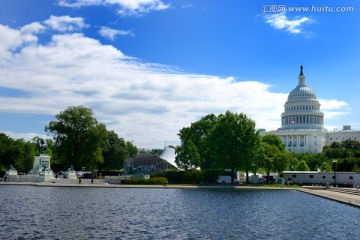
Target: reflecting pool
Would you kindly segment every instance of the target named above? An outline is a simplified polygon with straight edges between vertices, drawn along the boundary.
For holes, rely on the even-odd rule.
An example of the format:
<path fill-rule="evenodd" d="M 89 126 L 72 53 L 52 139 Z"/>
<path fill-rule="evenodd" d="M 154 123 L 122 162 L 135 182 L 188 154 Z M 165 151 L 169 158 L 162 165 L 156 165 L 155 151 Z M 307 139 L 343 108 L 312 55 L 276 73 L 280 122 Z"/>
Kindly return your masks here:
<path fill-rule="evenodd" d="M 296 191 L 258 190 L 210 189 L 157 189 L 53 187 L 20 186 L 2 185 L 0 189 L 0 211 L 1 215 L 0 228 L 0 239 L 360 239 L 360 209 L 333 201 Z"/>

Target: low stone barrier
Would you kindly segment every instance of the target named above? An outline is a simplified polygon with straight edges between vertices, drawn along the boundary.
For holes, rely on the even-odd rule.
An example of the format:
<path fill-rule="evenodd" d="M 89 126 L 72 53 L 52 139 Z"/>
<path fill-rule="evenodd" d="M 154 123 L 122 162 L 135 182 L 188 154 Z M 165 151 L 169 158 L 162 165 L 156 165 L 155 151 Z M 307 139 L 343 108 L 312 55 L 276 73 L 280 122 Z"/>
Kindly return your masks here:
<path fill-rule="evenodd" d="M 6 176 L 6 182 L 44 182 L 44 176 L 28 175 L 10 175 Z M 5 181 L 5 176 L 4 179 Z"/>
<path fill-rule="evenodd" d="M 121 184 L 121 181 L 120 176 L 105 176 L 105 182 L 111 184 Z"/>

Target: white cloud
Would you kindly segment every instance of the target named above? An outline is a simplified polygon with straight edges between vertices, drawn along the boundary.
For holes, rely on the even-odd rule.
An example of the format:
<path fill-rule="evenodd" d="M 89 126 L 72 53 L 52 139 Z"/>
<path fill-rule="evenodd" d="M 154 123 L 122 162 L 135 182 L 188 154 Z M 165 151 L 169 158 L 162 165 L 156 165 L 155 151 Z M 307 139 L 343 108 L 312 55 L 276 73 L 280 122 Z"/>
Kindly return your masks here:
<path fill-rule="evenodd" d="M 327 99 L 319 99 L 319 100 L 321 104 L 321 109 L 324 110 L 332 110 L 345 109 L 349 106 L 348 105 L 346 102 L 337 100 Z"/>
<path fill-rule="evenodd" d="M 114 29 L 107 27 L 103 27 L 99 30 L 99 34 L 103 37 L 110 39 L 111 41 L 115 40 L 115 39 L 118 35 L 123 36 L 134 36 L 134 34 L 129 30 L 122 30 Z"/>
<path fill-rule="evenodd" d="M 60 16 L 55 16 L 51 15 L 49 19 L 43 22 L 47 25 L 47 26 L 54 30 L 61 32 L 71 32 L 78 31 L 84 28 L 88 27 L 88 25 L 84 23 L 84 19 L 80 17 Z"/>
<path fill-rule="evenodd" d="M 40 137 L 44 139 L 50 139 L 50 138 L 47 134 L 31 133 L 19 133 L 8 131 L 1 132 L 8 136 L 14 139 L 24 139 L 25 141 L 29 141 L 33 139 L 35 137 Z"/>
<path fill-rule="evenodd" d="M 164 10 L 170 7 L 170 5 L 165 3 L 160 0 L 60 0 L 59 3 L 60 6 L 69 7 L 80 7 L 96 5 L 113 6 L 117 7 L 118 14 L 122 16 L 142 16 L 150 12 Z"/>
<path fill-rule="evenodd" d="M 133 140 L 138 147 L 161 148 L 165 141 L 169 144 L 179 144 L 177 133 L 181 128 L 187 126 L 201 117 L 211 113 L 218 114 L 229 110 L 235 112 L 243 112 L 256 121 L 257 127 L 272 130 L 280 127 L 280 116 L 288 94 L 270 92 L 270 85 L 255 81 L 238 81 L 230 76 L 226 78 L 215 76 L 192 74 L 173 71 L 168 67 L 155 64 L 143 63 L 125 55 L 119 50 L 110 45 L 103 45 L 98 40 L 87 37 L 80 33 L 53 35 L 48 43 L 20 44 L 24 41 L 22 31 L 0 25 L 0 37 L 4 33 L 11 33 L 9 38 L 0 38 L 0 46 L 8 55 L 0 55 L 0 71 L 1 87 L 19 90 L 27 93 L 17 97 L 0 96 L 0 112 L 6 113 L 55 115 L 69 106 L 82 105 L 93 108 L 99 121 L 105 123 L 109 130 L 114 130 L 127 140 Z M 328 111 L 344 103 L 333 100 L 327 100 L 325 104 L 329 102 Z M 9 50 L 14 47 L 10 42 L 17 42 L 18 51 L 14 52 Z"/>
<path fill-rule="evenodd" d="M 312 21 L 310 18 L 304 17 L 299 18 L 299 17 L 296 18 L 291 20 L 287 17 L 285 13 L 281 13 L 277 14 L 270 14 L 264 15 L 264 18 L 268 24 L 276 29 L 284 30 L 292 34 L 297 34 L 304 33 L 302 26 L 305 24 L 311 23 Z"/>
<path fill-rule="evenodd" d="M 33 23 L 26 25 L 21 28 L 21 32 L 24 33 L 31 34 L 35 34 L 43 31 L 45 28 L 41 23 L 37 22 L 33 22 Z"/>
<path fill-rule="evenodd" d="M 32 23 L 34 24 L 27 25 L 25 26 L 19 30 L 13 29 L 7 26 L 1 25 L 0 26 L 0 54 L 2 59 L 0 60 L 5 60 L 4 64 L 8 63 L 6 58 L 11 56 L 10 52 L 15 51 L 20 47 L 27 44 L 31 44 L 37 42 L 38 38 L 33 34 L 41 30 L 41 25 L 36 23 Z"/>
<path fill-rule="evenodd" d="M 326 120 L 342 119 L 345 116 L 349 114 L 350 114 L 350 110 L 351 110 L 347 102 L 337 100 L 327 99 L 319 99 L 319 101 L 321 105 L 321 109 L 324 113 Z"/>

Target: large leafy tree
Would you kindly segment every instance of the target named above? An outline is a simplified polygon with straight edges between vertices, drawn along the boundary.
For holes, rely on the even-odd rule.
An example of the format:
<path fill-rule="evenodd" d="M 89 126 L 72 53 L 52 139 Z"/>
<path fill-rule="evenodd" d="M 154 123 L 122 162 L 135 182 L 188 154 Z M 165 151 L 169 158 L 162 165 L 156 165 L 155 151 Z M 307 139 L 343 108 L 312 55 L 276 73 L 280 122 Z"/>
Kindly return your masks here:
<path fill-rule="evenodd" d="M 285 147 L 279 137 L 273 134 L 269 134 L 264 136 L 261 138 L 261 146 L 264 152 L 264 157 L 261 163 L 262 163 L 262 167 L 265 171 L 267 174 L 267 183 L 269 180 L 269 176 L 271 171 L 281 172 L 287 169 L 290 163 L 290 159 L 289 155 L 285 152 Z"/>
<path fill-rule="evenodd" d="M 260 162 L 260 165 L 262 169 L 266 172 L 267 176 L 267 183 L 269 183 L 269 178 L 270 174 L 274 169 L 274 159 L 280 152 L 278 148 L 277 147 L 266 142 L 261 141 L 260 146 L 262 150 L 263 154 L 263 156 Z"/>
<path fill-rule="evenodd" d="M 129 156 L 131 157 L 135 157 L 136 153 L 137 155 L 139 151 L 138 149 L 133 143 L 133 142 L 128 141 L 126 142 L 126 146 Z"/>
<path fill-rule="evenodd" d="M 289 160 L 289 154 L 288 154 L 284 152 L 281 152 L 275 156 L 274 161 L 274 170 L 279 173 L 280 173 L 285 170 L 289 168 L 290 161 Z"/>
<path fill-rule="evenodd" d="M 192 123 L 190 127 L 186 127 L 180 130 L 179 136 L 183 144 L 184 142 L 191 141 L 195 145 L 200 158 L 198 163 L 201 169 L 210 169 L 214 168 L 216 164 L 214 159 L 211 158 L 210 151 L 210 146 L 208 141 L 210 132 L 214 127 L 218 117 L 213 114 L 209 114 L 202 118 L 198 121 Z"/>
<path fill-rule="evenodd" d="M 283 144 L 281 139 L 277 136 L 273 134 L 268 134 L 264 136 L 261 139 L 262 142 L 265 142 L 277 148 L 281 153 L 285 152 L 285 145 Z"/>
<path fill-rule="evenodd" d="M 25 141 L 22 139 L 17 139 L 15 140 L 0 132 L 0 171 L 4 172 L 8 169 L 11 164 L 20 172 L 26 172 L 32 169 L 33 165 L 34 158 L 35 152 L 35 144 L 31 142 Z"/>
<path fill-rule="evenodd" d="M 14 161 L 12 157 L 12 153 L 11 146 L 13 142 L 13 139 L 12 139 L 5 134 L 4 133 L 0 133 L 0 163 L 1 171 L 4 172 L 8 169 L 9 165 L 15 164 L 14 163 Z"/>
<path fill-rule="evenodd" d="M 95 169 L 99 163 L 103 163 L 102 148 L 104 145 L 103 141 L 106 137 L 107 132 L 105 125 L 98 122 L 94 116 L 94 113 L 92 109 L 81 106 L 71 106 L 66 109 L 55 116 L 56 120 L 50 122 L 45 128 L 46 132 L 53 134 L 54 139 L 56 146 L 57 155 L 61 158 L 63 167 L 66 168 L 73 164 L 75 169 L 81 169 L 84 167 L 90 170 Z"/>
<path fill-rule="evenodd" d="M 255 127 L 255 122 L 242 113 L 238 114 L 228 111 L 224 114 L 219 115 L 215 125 L 210 132 L 209 142 L 212 155 L 216 159 L 217 165 L 222 168 L 229 168 L 232 172 L 232 184 L 234 180 L 234 172 L 241 169 L 245 170 L 248 180 L 248 174 L 252 166 L 252 161 L 256 155 L 256 150 L 259 144 L 259 134 Z"/>
<path fill-rule="evenodd" d="M 192 142 L 193 141 L 188 140 L 181 145 L 183 146 L 178 146 L 175 151 L 176 151 L 176 155 L 175 162 L 179 168 L 183 169 L 186 171 L 196 169 L 200 164 L 200 155 L 197 148 Z"/>
<path fill-rule="evenodd" d="M 22 139 L 18 139 L 14 141 L 14 145 L 16 149 L 17 157 L 15 161 L 14 166 L 19 172 L 27 172 L 32 169 L 34 160 L 35 152 L 35 144 L 31 142 L 27 141 L 25 141 Z"/>
<path fill-rule="evenodd" d="M 124 139 L 123 138 L 119 138 L 117 134 L 113 131 L 108 131 L 105 141 L 105 146 L 103 150 L 104 164 L 100 167 L 104 167 L 106 170 L 110 170 L 121 169 L 125 160 L 129 155 L 128 149 Z"/>

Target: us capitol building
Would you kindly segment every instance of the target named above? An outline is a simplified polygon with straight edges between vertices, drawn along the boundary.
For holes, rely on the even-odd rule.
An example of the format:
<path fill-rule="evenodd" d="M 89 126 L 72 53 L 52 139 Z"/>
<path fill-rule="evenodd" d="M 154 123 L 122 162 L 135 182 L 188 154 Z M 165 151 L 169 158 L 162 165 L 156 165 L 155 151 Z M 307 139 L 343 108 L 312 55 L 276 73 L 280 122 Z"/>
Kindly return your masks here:
<path fill-rule="evenodd" d="M 262 131 L 262 135 L 270 134 L 274 134 L 281 138 L 284 145 L 287 151 L 300 152 L 320 153 L 325 145 L 330 145 L 334 142 L 341 142 L 348 139 L 360 141 L 360 131 L 351 130 L 351 125 L 344 126 L 342 130 L 331 132 L 324 128 L 324 114 L 320 109 L 320 104 L 314 91 L 305 84 L 305 76 L 303 72 L 303 66 L 301 66 L 298 81 L 298 85 L 289 93 L 288 98 L 284 106 L 284 111 L 281 115 L 281 127 L 277 130 L 268 132 Z"/>

